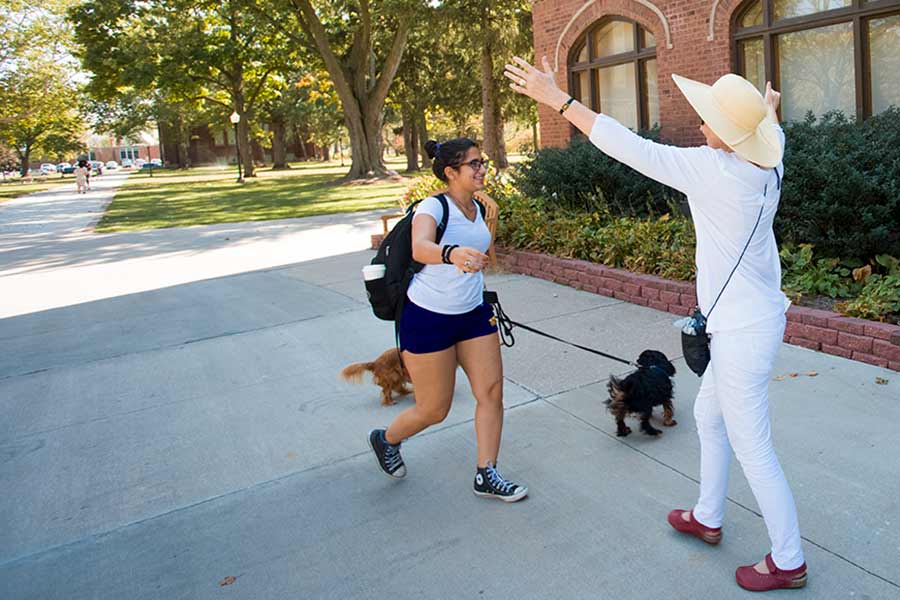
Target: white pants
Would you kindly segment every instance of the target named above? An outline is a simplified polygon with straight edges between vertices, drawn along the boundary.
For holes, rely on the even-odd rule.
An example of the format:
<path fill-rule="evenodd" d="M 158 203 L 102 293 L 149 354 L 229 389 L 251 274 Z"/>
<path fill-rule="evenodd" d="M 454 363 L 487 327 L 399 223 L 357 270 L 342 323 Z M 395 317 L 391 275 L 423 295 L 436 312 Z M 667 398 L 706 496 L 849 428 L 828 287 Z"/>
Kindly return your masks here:
<path fill-rule="evenodd" d="M 781 569 L 796 569 L 804 562 L 795 503 L 773 447 L 768 406 L 768 387 L 774 360 L 782 343 L 786 319 L 782 318 L 740 330 L 715 333 L 711 340 L 711 360 L 703 379 L 695 404 L 694 413 L 701 445 L 700 497 L 692 513 L 699 522 L 709 527 L 722 527 L 732 447 L 739 461 L 764 518 L 772 545 L 771 551 L 774 562 Z"/>

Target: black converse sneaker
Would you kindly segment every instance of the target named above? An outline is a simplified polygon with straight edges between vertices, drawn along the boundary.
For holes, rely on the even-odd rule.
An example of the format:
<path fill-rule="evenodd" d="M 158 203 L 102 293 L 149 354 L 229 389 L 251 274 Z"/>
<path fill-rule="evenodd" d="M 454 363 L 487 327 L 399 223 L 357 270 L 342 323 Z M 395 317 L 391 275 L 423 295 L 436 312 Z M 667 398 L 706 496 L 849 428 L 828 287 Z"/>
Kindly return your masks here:
<path fill-rule="evenodd" d="M 488 463 L 486 467 L 477 469 L 473 489 L 474 494 L 481 497 L 496 498 L 508 502 L 514 502 L 522 499 L 528 494 L 528 490 L 526 486 L 519 485 L 505 479 L 497 470 L 495 465 Z"/>
<path fill-rule="evenodd" d="M 392 478 L 397 479 L 405 477 L 406 473 L 406 468 L 400 453 L 400 444 L 393 445 L 388 443 L 385 437 L 386 430 L 382 429 L 375 429 L 369 432 L 368 441 L 370 446 L 374 452 L 379 465 L 383 472 Z"/>

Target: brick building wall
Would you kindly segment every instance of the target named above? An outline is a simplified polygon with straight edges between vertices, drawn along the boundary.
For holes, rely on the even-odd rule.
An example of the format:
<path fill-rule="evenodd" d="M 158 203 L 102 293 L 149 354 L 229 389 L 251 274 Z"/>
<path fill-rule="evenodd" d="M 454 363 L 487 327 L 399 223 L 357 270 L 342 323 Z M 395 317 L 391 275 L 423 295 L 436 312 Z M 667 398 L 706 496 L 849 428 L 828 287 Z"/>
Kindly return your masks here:
<path fill-rule="evenodd" d="M 621 16 L 634 20 L 654 35 L 656 43 L 661 136 L 683 146 L 703 141 L 698 129 L 699 119 L 671 79 L 672 73 L 710 84 L 722 75 L 733 70 L 731 51 L 732 17 L 743 0 L 538 0 L 533 4 L 534 46 L 538 64 L 544 55 L 556 69 L 557 82 L 561 89 L 568 90 L 567 62 L 574 43 L 593 24 L 606 16 Z M 540 105 L 541 146 L 566 146 L 571 136 L 571 125 L 552 108 Z M 714 20 L 710 39 L 710 17 L 714 12 Z"/>

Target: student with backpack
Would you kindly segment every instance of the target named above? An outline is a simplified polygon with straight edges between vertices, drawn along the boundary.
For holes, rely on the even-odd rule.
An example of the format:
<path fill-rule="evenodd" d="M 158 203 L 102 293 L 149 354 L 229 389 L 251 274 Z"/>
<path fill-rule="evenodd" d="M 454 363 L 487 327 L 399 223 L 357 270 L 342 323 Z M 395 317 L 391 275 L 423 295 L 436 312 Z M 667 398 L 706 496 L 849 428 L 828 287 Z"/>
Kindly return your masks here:
<path fill-rule="evenodd" d="M 434 174 L 448 185 L 446 193 L 420 201 L 412 217 L 411 236 L 412 259 L 423 267 L 412 275 L 408 287 L 400 286 L 405 295 L 398 321 L 399 344 L 402 357 L 414 386 L 416 404 L 400 414 L 387 429 L 374 429 L 369 434 L 369 443 L 383 472 L 396 479 L 406 476 L 406 468 L 400 453 L 401 442 L 444 419 L 450 410 L 455 384 L 457 365 L 465 372 L 476 400 L 475 423 L 478 459 L 473 491 L 478 496 L 512 502 L 525 498 L 528 488 L 505 479 L 497 469 L 503 418 L 503 374 L 499 339 L 493 309 L 483 301 L 484 282 L 482 270 L 487 265 L 491 236 L 474 193 L 483 188 L 488 161 L 483 159 L 476 143 L 464 137 L 441 143 L 429 141 L 426 145 Z"/>

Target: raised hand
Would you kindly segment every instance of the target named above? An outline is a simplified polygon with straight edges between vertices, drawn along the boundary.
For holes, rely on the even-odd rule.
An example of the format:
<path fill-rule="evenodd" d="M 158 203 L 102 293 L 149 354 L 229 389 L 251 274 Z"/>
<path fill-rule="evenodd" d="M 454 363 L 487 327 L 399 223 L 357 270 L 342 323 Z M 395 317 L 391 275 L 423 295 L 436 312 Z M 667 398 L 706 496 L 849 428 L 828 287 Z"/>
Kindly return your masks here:
<path fill-rule="evenodd" d="M 560 90 L 555 81 L 554 73 L 545 55 L 542 60 L 543 72 L 520 57 L 514 57 L 513 60 L 518 66 L 510 64 L 505 65 L 504 75 L 512 82 L 510 86 L 514 91 L 524 94 L 539 102 L 556 107 L 567 100 L 569 96 Z"/>
<path fill-rule="evenodd" d="M 770 119 L 777 123 L 778 121 L 777 112 L 780 102 L 781 94 L 773 89 L 772 88 L 771 82 L 767 82 L 764 98 L 768 108 L 768 115 Z"/>

